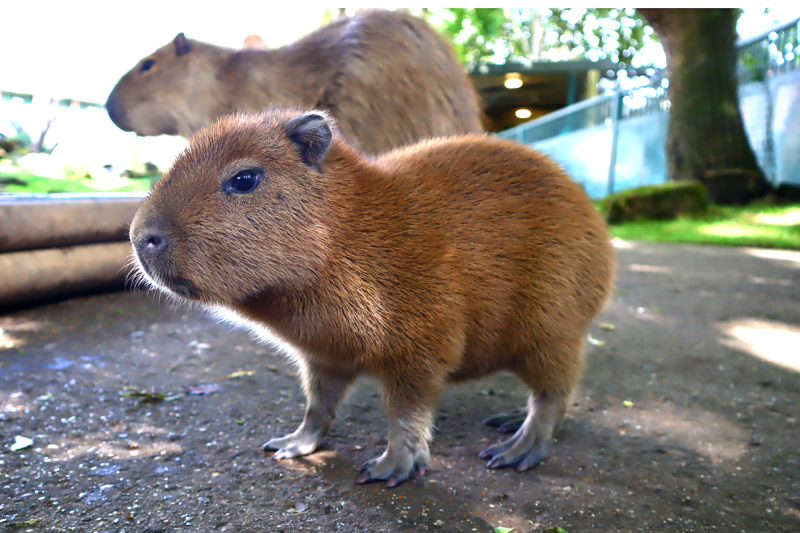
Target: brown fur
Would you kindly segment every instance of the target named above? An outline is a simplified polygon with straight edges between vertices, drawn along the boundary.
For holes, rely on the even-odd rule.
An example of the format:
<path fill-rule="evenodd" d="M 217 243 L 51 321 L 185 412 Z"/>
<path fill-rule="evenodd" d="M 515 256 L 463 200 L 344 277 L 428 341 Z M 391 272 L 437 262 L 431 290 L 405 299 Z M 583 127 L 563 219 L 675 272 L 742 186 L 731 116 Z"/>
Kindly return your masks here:
<path fill-rule="evenodd" d="M 276 459 L 312 453 L 327 429 L 341 395 L 357 374 L 370 373 L 381 382 L 389 421 L 389 445 L 383 457 L 368 464 L 360 481 L 388 478 L 391 487 L 427 464 L 432 412 L 444 384 L 504 370 L 513 371 L 532 391 L 527 419 L 513 438 L 485 451 L 490 467 L 516 465 L 522 470 L 534 466 L 545 456 L 581 372 L 583 340 L 591 321 L 609 296 L 614 276 L 613 250 L 605 224 L 583 191 L 549 158 L 524 146 L 492 137 L 462 136 L 430 140 L 371 159 L 362 155 L 334 130 L 327 153 L 304 152 L 302 142 L 318 150 L 326 131 L 322 117 L 305 137 L 292 131 L 293 123 L 315 115 L 291 111 L 272 111 L 257 115 L 228 116 L 198 134 L 141 206 L 130 232 L 140 263 L 161 290 L 232 312 L 242 321 L 277 337 L 297 351 L 309 404 L 305 421 L 295 434 L 268 442 L 266 447 L 279 448 Z M 219 187 L 244 168 L 263 169 L 263 181 L 249 194 L 225 194 Z M 167 244 L 157 257 L 148 259 L 146 246 L 154 233 Z"/>
<path fill-rule="evenodd" d="M 189 52 L 178 55 L 178 39 L 146 57 L 120 80 L 108 98 L 107 107 L 110 117 L 120 128 L 143 135 L 190 134 L 231 111 L 260 111 L 273 106 L 295 106 L 328 110 L 336 118 L 343 133 L 366 153 L 377 153 L 433 136 L 482 132 L 477 95 L 449 45 L 423 21 L 404 13 L 376 10 L 337 20 L 291 45 L 275 50 L 246 49 L 231 50 L 188 39 Z M 145 61 L 154 61 L 150 69 L 140 72 Z"/>

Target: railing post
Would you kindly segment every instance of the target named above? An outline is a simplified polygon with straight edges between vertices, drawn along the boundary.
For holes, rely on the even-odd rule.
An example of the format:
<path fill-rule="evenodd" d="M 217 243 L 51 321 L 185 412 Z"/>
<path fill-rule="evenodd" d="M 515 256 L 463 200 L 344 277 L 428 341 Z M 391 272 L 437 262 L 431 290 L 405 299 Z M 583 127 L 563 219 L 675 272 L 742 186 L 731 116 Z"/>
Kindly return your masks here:
<path fill-rule="evenodd" d="M 608 195 L 613 194 L 615 187 L 615 179 L 619 132 L 619 122 L 622 117 L 624 92 L 621 90 L 617 90 L 612 101 L 611 114 L 612 143 L 608 175 Z"/>

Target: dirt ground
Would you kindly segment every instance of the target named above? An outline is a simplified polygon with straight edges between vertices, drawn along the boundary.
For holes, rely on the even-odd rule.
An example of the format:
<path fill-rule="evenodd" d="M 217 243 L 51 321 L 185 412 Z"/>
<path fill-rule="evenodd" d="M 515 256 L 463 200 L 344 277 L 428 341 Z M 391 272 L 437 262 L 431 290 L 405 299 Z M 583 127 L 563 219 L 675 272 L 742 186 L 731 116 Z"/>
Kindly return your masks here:
<path fill-rule="evenodd" d="M 617 242 L 620 266 L 617 293 L 590 333 L 587 370 L 550 458 L 529 473 L 486 469 L 477 453 L 503 436 L 480 423 L 487 416 L 524 405 L 524 390 L 513 376 L 500 375 L 449 389 L 441 400 L 429 473 L 389 491 L 381 484 L 355 485 L 358 465 L 380 453 L 386 442 L 386 426 L 374 381 L 360 381 L 342 407 L 321 450 L 306 458 L 276 462 L 259 448 L 267 438 L 292 431 L 302 418 L 304 400 L 292 367 L 269 348 L 199 312 L 171 307 L 152 294 L 123 292 L 84 297 L 0 316 L 0 526 L 21 531 L 133 532 L 458 531 L 491 533 L 498 526 L 534 533 L 558 526 L 568 531 L 716 531 L 723 532 L 800 531 L 800 253 Z M 129 387 L 166 395 L 166 400 L 149 402 L 122 394 Z M 34 440 L 31 446 L 12 451 L 17 435 Z M 243 377 L 224 377 L 245 370 Z"/>

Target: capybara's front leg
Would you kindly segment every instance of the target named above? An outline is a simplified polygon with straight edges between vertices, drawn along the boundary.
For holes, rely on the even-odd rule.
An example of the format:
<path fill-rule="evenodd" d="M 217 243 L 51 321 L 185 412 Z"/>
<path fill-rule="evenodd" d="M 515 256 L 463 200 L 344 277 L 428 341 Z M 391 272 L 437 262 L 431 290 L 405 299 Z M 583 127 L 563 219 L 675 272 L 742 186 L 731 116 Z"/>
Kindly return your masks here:
<path fill-rule="evenodd" d="M 312 453 L 316 449 L 329 428 L 330 424 L 335 416 L 335 412 L 340 399 L 353 379 L 354 374 L 340 369 L 335 369 L 312 362 L 303 362 L 301 368 L 303 384 L 307 401 L 307 405 L 304 420 L 296 431 L 281 438 L 272 438 L 261 447 L 265 450 L 278 450 L 272 457 L 276 460 L 301 456 Z"/>

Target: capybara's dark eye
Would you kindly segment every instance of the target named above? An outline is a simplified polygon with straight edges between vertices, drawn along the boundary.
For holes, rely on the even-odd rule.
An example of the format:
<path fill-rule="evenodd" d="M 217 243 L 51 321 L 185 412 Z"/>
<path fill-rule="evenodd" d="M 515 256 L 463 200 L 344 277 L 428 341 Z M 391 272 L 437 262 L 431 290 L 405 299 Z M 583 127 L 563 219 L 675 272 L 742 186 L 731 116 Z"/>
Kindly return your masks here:
<path fill-rule="evenodd" d="M 140 72 L 145 72 L 151 69 L 155 63 L 155 60 L 149 59 L 143 62 L 140 68 Z"/>
<path fill-rule="evenodd" d="M 251 192 L 254 190 L 260 181 L 261 172 L 252 168 L 238 173 L 226 183 L 224 188 L 228 192 L 243 194 Z"/>

